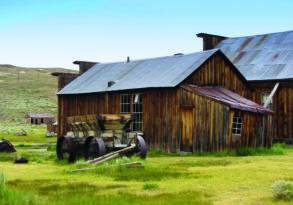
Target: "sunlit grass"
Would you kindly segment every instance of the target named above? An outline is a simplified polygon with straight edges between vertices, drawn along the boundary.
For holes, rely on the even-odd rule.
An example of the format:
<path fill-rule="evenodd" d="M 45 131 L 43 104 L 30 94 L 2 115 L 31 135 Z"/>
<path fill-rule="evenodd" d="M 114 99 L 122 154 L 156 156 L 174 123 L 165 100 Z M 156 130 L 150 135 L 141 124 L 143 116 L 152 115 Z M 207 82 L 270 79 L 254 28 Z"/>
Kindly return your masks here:
<path fill-rule="evenodd" d="M 0 139 L 3 138 L 8 140 L 12 143 L 16 145 L 28 144 L 37 143 L 55 143 L 57 138 L 53 137 L 46 137 L 47 129 L 46 125 L 34 125 L 18 123 L 10 123 L 0 122 Z M 27 134 L 27 136 L 17 136 L 17 132 L 23 131 L 24 130 Z"/>

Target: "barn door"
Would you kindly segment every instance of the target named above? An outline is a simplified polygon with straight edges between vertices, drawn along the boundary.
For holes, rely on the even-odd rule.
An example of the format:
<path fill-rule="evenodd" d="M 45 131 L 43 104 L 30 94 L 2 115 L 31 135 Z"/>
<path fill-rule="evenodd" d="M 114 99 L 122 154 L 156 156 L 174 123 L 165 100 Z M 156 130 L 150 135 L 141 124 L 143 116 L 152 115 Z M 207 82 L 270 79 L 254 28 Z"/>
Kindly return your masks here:
<path fill-rule="evenodd" d="M 182 126 L 181 145 L 181 151 L 191 152 L 192 151 L 193 127 L 194 120 L 193 117 L 193 109 L 191 108 L 182 108 L 181 114 L 182 120 Z"/>

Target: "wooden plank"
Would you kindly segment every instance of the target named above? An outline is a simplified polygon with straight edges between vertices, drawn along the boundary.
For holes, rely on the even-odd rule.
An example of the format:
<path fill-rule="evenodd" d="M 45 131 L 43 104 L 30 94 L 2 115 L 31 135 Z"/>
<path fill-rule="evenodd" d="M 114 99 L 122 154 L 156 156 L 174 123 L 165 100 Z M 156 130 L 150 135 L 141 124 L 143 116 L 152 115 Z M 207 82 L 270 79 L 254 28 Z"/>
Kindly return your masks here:
<path fill-rule="evenodd" d="M 108 154 L 102 156 L 94 159 L 92 160 L 88 160 L 87 163 L 94 164 L 102 163 L 102 162 L 113 159 L 118 157 L 122 154 L 124 154 L 128 152 L 133 150 L 135 147 L 135 145 L 132 145 L 130 146 L 117 151 L 108 153 Z"/>

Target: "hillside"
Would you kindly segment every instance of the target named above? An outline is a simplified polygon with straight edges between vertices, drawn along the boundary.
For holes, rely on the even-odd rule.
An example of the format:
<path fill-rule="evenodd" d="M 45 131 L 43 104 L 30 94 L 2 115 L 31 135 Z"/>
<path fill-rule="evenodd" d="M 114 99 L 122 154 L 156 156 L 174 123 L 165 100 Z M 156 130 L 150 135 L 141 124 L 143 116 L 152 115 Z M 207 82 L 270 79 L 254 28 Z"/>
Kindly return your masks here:
<path fill-rule="evenodd" d="M 56 114 L 57 108 L 57 99 L 56 97 L 57 81 L 56 77 L 50 75 L 50 73 L 55 72 L 74 72 L 74 71 L 61 68 L 27 68 L 10 65 L 0 65 L 0 122 L 16 122 L 20 123 L 24 122 L 24 117 L 27 112 L 47 112 Z"/>

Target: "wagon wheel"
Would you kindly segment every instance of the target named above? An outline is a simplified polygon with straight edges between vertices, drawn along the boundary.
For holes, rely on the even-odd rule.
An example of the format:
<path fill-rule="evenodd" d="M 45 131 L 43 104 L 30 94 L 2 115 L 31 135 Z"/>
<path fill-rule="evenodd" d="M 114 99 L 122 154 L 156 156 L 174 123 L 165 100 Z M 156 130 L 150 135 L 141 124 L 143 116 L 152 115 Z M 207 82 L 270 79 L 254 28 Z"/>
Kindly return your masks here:
<path fill-rule="evenodd" d="M 103 155 L 106 154 L 106 150 L 104 142 L 102 138 L 96 137 L 88 137 L 85 142 L 84 152 L 84 156 L 86 160 L 91 158 L 95 158 Z"/>
<path fill-rule="evenodd" d="M 145 141 L 142 136 L 138 135 L 137 134 L 136 141 L 136 146 L 137 154 L 140 158 L 145 159 L 147 154 L 147 147 Z"/>
<path fill-rule="evenodd" d="M 60 160 L 68 158 L 68 162 L 72 163 L 73 162 L 76 160 L 76 154 L 77 156 L 76 149 L 76 145 L 73 138 L 65 136 L 66 137 L 59 137 L 57 141 L 57 145 L 56 149 L 57 153 L 57 158 Z"/>

